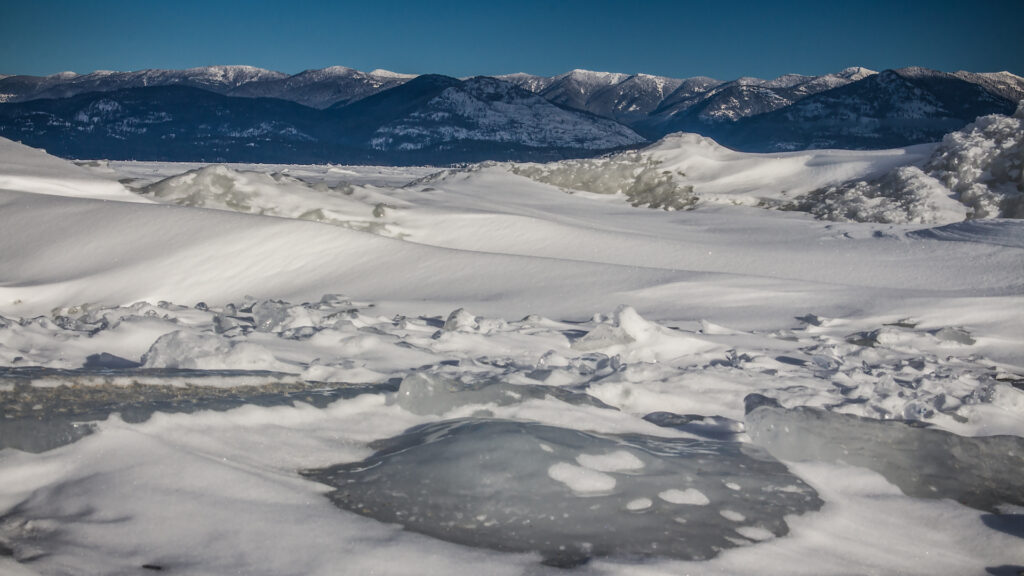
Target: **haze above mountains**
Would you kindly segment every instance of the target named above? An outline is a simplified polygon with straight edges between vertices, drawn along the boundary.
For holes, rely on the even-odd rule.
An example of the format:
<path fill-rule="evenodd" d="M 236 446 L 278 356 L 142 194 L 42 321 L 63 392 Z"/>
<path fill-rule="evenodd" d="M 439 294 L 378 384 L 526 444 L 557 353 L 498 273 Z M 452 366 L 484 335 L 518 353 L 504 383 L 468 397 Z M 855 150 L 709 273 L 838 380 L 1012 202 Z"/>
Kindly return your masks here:
<path fill-rule="evenodd" d="M 934 141 L 987 113 L 1011 114 L 1024 96 L 1024 79 L 1011 73 L 942 72 L 920 68 L 876 71 L 855 67 L 822 76 L 785 75 L 775 79 L 741 78 L 727 82 L 701 76 L 684 79 L 575 70 L 553 77 L 518 74 L 460 79 L 436 75 L 411 76 L 378 70 L 367 73 L 340 66 L 290 75 L 246 66 L 215 66 L 195 69 L 0 77 L 0 135 L 68 157 L 191 161 L 383 163 L 387 164 L 444 163 L 489 160 L 539 160 L 584 156 L 640 145 L 676 131 L 699 133 L 737 150 L 763 152 L 820 148 L 881 149 Z"/>

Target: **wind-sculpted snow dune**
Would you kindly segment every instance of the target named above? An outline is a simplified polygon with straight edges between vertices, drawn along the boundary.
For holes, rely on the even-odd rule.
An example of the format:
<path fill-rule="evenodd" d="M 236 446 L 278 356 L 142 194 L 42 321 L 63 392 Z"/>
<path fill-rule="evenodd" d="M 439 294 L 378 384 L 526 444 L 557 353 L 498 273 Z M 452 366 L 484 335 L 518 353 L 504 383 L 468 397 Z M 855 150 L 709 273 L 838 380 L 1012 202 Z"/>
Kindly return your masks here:
<path fill-rule="evenodd" d="M 954 198 L 961 221 L 824 222 L 783 208 L 812 191 L 853 179 L 914 183 L 915 169 L 948 187 L 926 164 L 937 147 L 875 152 L 818 151 L 771 155 L 740 154 L 686 135 L 605 159 L 538 165 L 484 165 L 448 171 L 338 166 L 208 166 L 95 161 L 76 165 L 0 140 L 0 572 L 6 574 L 130 573 L 245 574 L 658 574 L 999 574 L 1020 571 L 1021 439 L 1024 435 L 1024 220 L 985 218 Z M 866 214 L 886 203 L 869 198 L 834 205 Z M 903 207 L 922 205 L 897 194 L 884 197 Z M 926 201 L 938 188 L 915 188 Z"/>

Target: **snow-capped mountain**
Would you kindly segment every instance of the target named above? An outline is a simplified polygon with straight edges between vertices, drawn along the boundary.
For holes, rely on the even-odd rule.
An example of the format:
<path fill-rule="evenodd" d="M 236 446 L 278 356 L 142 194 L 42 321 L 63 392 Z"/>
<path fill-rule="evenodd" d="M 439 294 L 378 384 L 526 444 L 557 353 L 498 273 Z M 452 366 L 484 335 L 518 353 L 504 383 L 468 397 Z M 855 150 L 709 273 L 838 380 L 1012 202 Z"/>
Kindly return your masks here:
<path fill-rule="evenodd" d="M 587 105 L 593 95 L 599 91 L 616 85 L 627 80 L 630 75 L 618 73 L 600 72 L 577 69 L 552 78 L 552 82 L 546 87 L 539 94 L 554 103 L 573 108 L 590 111 Z"/>
<path fill-rule="evenodd" d="M 967 81 L 955 75 L 922 68 L 905 68 L 898 70 L 888 70 L 836 88 L 805 97 L 792 104 L 769 112 L 740 119 L 727 125 L 720 125 L 709 130 L 715 139 L 732 148 L 748 151 L 796 150 L 810 148 L 889 148 L 940 140 L 944 134 L 962 127 L 979 116 L 990 114 L 1012 114 L 1017 104 L 987 90 L 983 85 Z"/>
<path fill-rule="evenodd" d="M 163 86 L 88 93 L 61 99 L 43 99 L 0 105 L 0 135 L 67 157 L 188 161 L 398 163 L 447 163 L 491 159 L 503 160 L 554 159 L 577 156 L 643 143 L 644 139 L 623 125 L 593 115 L 559 107 L 541 97 L 500 80 L 485 77 L 466 80 L 431 75 L 418 77 L 350 105 L 319 110 L 280 99 L 231 97 L 187 86 Z"/>
<path fill-rule="evenodd" d="M 679 79 L 643 74 L 630 75 L 617 73 L 597 72 L 577 69 L 564 74 L 548 78 L 519 74 L 499 77 L 537 94 L 558 105 L 581 110 L 629 124 L 646 116 L 661 104 L 664 98 L 677 89 L 684 81 Z"/>
<path fill-rule="evenodd" d="M 644 139 L 621 124 L 564 109 L 537 95 L 496 78 L 478 77 L 462 80 L 439 76 L 424 76 L 411 81 L 400 88 L 341 109 L 342 113 L 355 118 L 378 118 L 382 120 L 370 136 L 370 142 L 375 151 L 415 151 L 451 147 L 465 148 L 469 144 L 479 147 L 518 147 L 539 149 L 554 148 L 576 150 L 604 150 L 642 143 Z M 416 106 L 393 106 L 396 101 Z"/>
<path fill-rule="evenodd" d="M 139 87 L 179 85 L 205 89 L 219 94 L 244 97 L 267 97 L 288 100 L 316 108 L 325 108 L 338 102 L 351 102 L 401 84 L 416 76 L 396 73 L 384 70 L 375 70 L 368 73 L 339 66 L 304 71 L 294 75 L 247 66 L 211 66 L 182 70 L 146 70 L 130 72 L 99 71 L 82 75 L 70 71 L 44 77 L 22 76 L 0 77 L 0 102 L 21 102 L 45 98 L 65 98 L 89 92 L 105 92 Z"/>
<path fill-rule="evenodd" d="M 736 121 L 742 118 L 772 111 L 787 106 L 804 97 L 860 80 L 876 72 L 854 66 L 837 73 L 818 76 L 789 74 L 770 80 L 748 77 L 725 82 L 706 77 L 680 79 L 640 74 L 632 75 L 576 70 L 555 77 L 542 77 L 519 73 L 499 77 L 521 87 L 539 94 L 559 105 L 579 109 L 624 123 L 649 138 L 657 138 L 667 133 L 682 130 L 700 131 L 701 125 Z"/>
<path fill-rule="evenodd" d="M 337 104 L 347 104 L 402 84 L 415 77 L 378 69 L 368 73 L 340 66 L 334 66 L 317 70 L 307 70 L 291 76 L 250 82 L 240 85 L 227 93 L 232 96 L 249 97 L 265 97 L 289 100 L 315 108 L 325 108 Z"/>
<path fill-rule="evenodd" d="M 1024 78 L 1006 71 L 991 73 L 975 73 L 963 71 L 958 71 L 952 74 L 963 80 L 980 85 L 990 92 L 1014 102 L 1024 101 Z"/>
<path fill-rule="evenodd" d="M 724 82 L 702 76 L 684 79 L 575 70 L 552 78 L 522 74 L 462 79 L 431 75 L 417 77 L 380 70 L 365 72 L 339 66 L 287 75 L 252 67 L 222 66 L 176 71 L 65 73 L 44 77 L 13 76 L 0 79 L 0 121 L 0 133 L 70 156 L 142 157 L 155 159 L 232 158 L 242 161 L 335 161 L 397 163 L 444 163 L 496 159 L 538 159 L 586 155 L 637 144 L 679 131 L 707 135 L 732 148 L 756 152 L 816 148 L 882 148 L 934 141 L 985 114 L 1012 112 L 1024 94 L 1024 79 L 1009 73 L 944 73 L 917 67 L 879 73 L 858 66 L 820 76 L 789 74 L 768 80 L 746 77 Z M 172 87 L 203 91 L 189 103 L 178 93 L 158 90 Z M 209 108 L 186 112 L 179 107 L 201 105 Z M 268 100 L 258 105 L 239 102 L 246 99 Z"/>
<path fill-rule="evenodd" d="M 494 76 L 498 79 L 535 93 L 540 93 L 554 82 L 556 77 L 539 76 L 521 72 Z"/>
<path fill-rule="evenodd" d="M 327 161 L 327 156 L 318 148 L 321 119 L 316 110 L 288 101 L 272 99 L 230 98 L 207 90 L 179 85 L 121 89 L 108 92 L 91 92 L 61 99 L 43 99 L 0 105 L 0 134 L 64 157 L 81 158 L 141 159 L 175 161 L 211 161 L 244 160 L 258 162 L 294 160 L 305 157 Z"/>
<path fill-rule="evenodd" d="M 870 76 L 877 73 L 861 67 L 853 67 L 834 74 L 815 76 L 789 74 L 770 80 L 747 77 L 724 83 L 713 83 L 708 79 L 693 79 L 701 81 L 689 84 L 685 93 L 669 95 L 652 114 L 638 122 L 638 129 L 647 134 L 657 135 L 680 131 L 705 133 L 710 125 L 735 122 L 741 119 L 766 113 L 786 107 L 808 96 L 843 86 Z"/>
<path fill-rule="evenodd" d="M 82 75 L 70 71 L 43 77 L 29 76 L 12 76 L 0 79 L 0 102 L 18 102 L 44 98 L 65 98 L 88 92 L 105 92 L 138 87 L 179 85 L 200 88 L 224 94 L 246 83 L 275 81 L 288 77 L 282 73 L 249 66 L 210 66 L 181 70 L 168 70 L 150 69 L 130 72 L 98 71 Z"/>

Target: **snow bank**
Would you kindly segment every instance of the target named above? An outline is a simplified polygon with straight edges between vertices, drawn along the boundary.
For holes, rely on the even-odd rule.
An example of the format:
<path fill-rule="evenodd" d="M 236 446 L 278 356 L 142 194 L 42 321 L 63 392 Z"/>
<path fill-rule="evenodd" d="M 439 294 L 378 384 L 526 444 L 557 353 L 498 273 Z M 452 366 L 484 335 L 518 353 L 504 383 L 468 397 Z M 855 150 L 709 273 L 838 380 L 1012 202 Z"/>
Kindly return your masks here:
<path fill-rule="evenodd" d="M 45 151 L 29 147 L 5 138 L 0 138 L 0 189 L 8 189 L 43 194 L 128 202 L 148 202 L 130 192 L 122 185 L 114 181 L 98 177 L 86 169 L 75 165 L 71 162 L 49 155 Z"/>

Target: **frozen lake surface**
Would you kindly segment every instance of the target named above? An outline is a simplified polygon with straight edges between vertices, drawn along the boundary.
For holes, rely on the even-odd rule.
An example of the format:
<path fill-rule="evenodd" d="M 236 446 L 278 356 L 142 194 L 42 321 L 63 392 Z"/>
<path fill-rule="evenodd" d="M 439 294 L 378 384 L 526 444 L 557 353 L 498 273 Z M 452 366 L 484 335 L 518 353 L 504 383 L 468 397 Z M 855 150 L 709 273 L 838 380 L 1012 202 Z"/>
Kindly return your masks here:
<path fill-rule="evenodd" d="M 0 573 L 17 575 L 102 573 L 247 574 L 1016 574 L 1024 569 L 1024 448 L 1024 220 L 1011 218 L 1020 171 L 1013 172 L 1014 118 L 985 121 L 940 145 L 876 152 L 815 151 L 767 155 L 737 154 L 695 136 L 673 136 L 645 151 L 548 165 L 477 165 L 460 169 L 67 162 L 8 141 L 0 143 Z M 968 172 L 953 159 L 973 146 L 995 170 Z"/>

